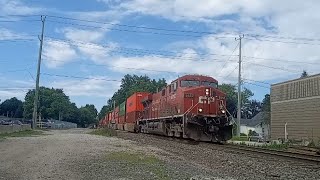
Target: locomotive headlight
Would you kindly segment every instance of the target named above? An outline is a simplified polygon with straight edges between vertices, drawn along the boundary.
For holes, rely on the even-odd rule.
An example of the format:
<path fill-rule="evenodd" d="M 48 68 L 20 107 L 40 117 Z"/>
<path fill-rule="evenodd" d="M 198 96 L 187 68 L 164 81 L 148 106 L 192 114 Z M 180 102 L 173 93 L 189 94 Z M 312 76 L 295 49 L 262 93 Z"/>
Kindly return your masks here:
<path fill-rule="evenodd" d="M 200 108 L 197 110 L 201 113 L 203 110 L 204 109 Z"/>
<path fill-rule="evenodd" d="M 209 89 L 206 89 L 206 95 L 209 95 Z"/>
<path fill-rule="evenodd" d="M 224 114 L 227 112 L 224 110 L 220 111 Z"/>

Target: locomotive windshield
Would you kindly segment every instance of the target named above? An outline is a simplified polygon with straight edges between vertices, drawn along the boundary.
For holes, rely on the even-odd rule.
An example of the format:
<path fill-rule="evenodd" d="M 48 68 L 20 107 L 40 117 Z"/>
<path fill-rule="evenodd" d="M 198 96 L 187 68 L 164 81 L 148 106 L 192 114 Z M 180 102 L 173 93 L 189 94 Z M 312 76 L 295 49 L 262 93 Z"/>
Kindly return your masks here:
<path fill-rule="evenodd" d="M 181 83 L 181 87 L 189 87 L 200 86 L 200 81 L 192 80 L 182 80 Z"/>
<path fill-rule="evenodd" d="M 209 86 L 215 88 L 219 87 L 217 86 L 219 85 L 215 82 L 212 82 L 202 81 L 202 85 L 205 86 Z"/>

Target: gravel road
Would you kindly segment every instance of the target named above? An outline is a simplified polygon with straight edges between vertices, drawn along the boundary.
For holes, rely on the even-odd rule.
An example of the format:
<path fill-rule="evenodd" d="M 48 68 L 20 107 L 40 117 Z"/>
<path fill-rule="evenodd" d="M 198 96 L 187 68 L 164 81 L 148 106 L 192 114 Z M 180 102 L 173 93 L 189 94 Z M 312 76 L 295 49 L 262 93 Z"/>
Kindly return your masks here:
<path fill-rule="evenodd" d="M 219 180 L 244 179 L 320 179 L 320 173 L 319 166 L 303 164 L 299 164 L 295 162 L 274 159 L 260 158 L 255 155 L 249 156 L 230 151 L 224 152 L 219 148 L 215 148 L 209 144 L 201 144 L 191 145 L 147 135 L 119 132 L 117 137 L 106 137 L 87 134 L 92 130 L 84 129 L 72 129 L 70 130 L 62 130 L 48 131 L 46 136 L 29 137 L 9 138 L 0 142 L 0 179 L 10 180 L 15 179 L 121 179 L 211 179 Z"/>

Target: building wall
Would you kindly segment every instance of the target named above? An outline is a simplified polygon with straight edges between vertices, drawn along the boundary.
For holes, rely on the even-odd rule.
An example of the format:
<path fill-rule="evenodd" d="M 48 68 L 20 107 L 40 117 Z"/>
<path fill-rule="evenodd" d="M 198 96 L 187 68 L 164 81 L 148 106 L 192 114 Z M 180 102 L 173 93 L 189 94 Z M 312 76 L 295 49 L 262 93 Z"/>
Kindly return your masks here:
<path fill-rule="evenodd" d="M 284 129 L 285 123 L 287 123 L 287 128 L 288 138 L 291 139 L 301 140 L 302 139 L 312 139 L 317 141 L 320 140 L 320 75 L 316 75 L 308 78 L 299 79 L 274 85 L 272 85 L 271 90 L 271 138 L 274 139 L 285 138 Z"/>
<path fill-rule="evenodd" d="M 249 131 L 249 130 L 256 131 L 256 128 L 255 127 L 251 127 L 243 125 L 241 125 L 240 128 L 240 133 L 242 133 L 248 135 Z"/>

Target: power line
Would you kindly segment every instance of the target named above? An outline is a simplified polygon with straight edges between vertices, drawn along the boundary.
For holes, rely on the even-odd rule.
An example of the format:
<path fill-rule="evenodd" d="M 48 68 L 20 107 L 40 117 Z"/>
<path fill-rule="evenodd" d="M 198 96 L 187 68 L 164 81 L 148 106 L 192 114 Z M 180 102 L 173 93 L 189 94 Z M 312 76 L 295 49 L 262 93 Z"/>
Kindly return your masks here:
<path fill-rule="evenodd" d="M 246 58 L 246 60 L 249 59 L 258 59 L 267 60 L 274 61 L 287 62 L 298 63 L 307 64 L 316 65 L 320 65 L 320 63 L 310 62 L 299 61 L 284 59 L 267 58 L 260 57 L 244 56 L 242 56 Z"/>
<path fill-rule="evenodd" d="M 134 28 L 141 29 L 155 30 L 160 31 L 176 32 L 187 33 L 205 34 L 214 34 L 214 32 L 203 31 L 199 31 L 183 30 L 171 29 L 159 28 L 151 27 L 141 26 L 129 25 L 125 24 L 111 23 L 99 21 L 88 20 L 73 18 L 64 17 L 60 16 L 54 16 L 48 15 L 48 17 L 62 19 L 68 20 L 79 21 L 93 23 L 109 25 L 124 27 Z M 235 34 L 227 33 L 225 34 L 228 35 L 233 35 Z"/>
<path fill-rule="evenodd" d="M 161 35 L 172 36 L 189 37 L 202 37 L 202 35 L 198 35 L 182 34 L 164 33 L 160 32 L 148 31 L 143 31 L 135 30 L 123 29 L 107 27 L 95 26 L 90 25 L 86 25 L 74 23 L 65 22 L 50 20 L 47 21 L 52 22 L 63 24 L 71 25 L 76 26 L 80 26 L 90 28 L 94 28 L 105 29 L 117 31 L 129 32 L 136 33 L 150 34 Z M 216 36 L 215 38 L 229 38 L 231 37 L 221 36 Z"/>
<path fill-rule="evenodd" d="M 121 80 L 106 79 L 104 78 L 92 78 L 84 77 L 76 76 L 68 75 L 52 74 L 46 73 L 42 73 L 40 74 L 48 76 L 63 77 L 69 78 L 82 79 L 97 80 L 110 81 L 117 82 L 121 82 Z"/>
<path fill-rule="evenodd" d="M 270 87 L 265 86 L 253 83 L 247 82 L 245 81 L 244 83 L 256 86 L 268 89 L 270 89 Z"/>
<path fill-rule="evenodd" d="M 254 38 L 247 38 L 245 39 L 252 40 L 267 42 L 276 42 L 288 44 L 297 44 L 312 45 L 320 45 L 320 44 L 311 43 L 303 42 L 286 41 L 274 40 L 262 39 Z"/>
<path fill-rule="evenodd" d="M 246 36 L 254 38 L 260 38 L 258 37 L 262 38 L 275 39 L 285 39 L 299 41 L 320 41 L 320 39 L 301 37 L 280 36 L 272 36 L 268 35 L 254 34 L 246 34 Z"/>
<path fill-rule="evenodd" d="M 21 20 L 0 20 L 0 22 L 6 23 L 17 22 L 40 22 L 40 20 L 25 20 L 19 19 Z"/>
<path fill-rule="evenodd" d="M 228 60 L 229 62 L 233 54 L 239 45 L 241 43 L 237 43 L 237 44 L 231 54 L 228 59 L 223 65 L 220 72 L 217 74 L 220 75 L 223 70 L 228 62 Z"/>
<path fill-rule="evenodd" d="M 176 32 L 188 33 L 205 34 L 212 35 L 216 33 L 214 32 L 205 31 L 201 31 L 181 30 L 173 29 L 159 28 L 153 27 L 139 26 L 123 24 L 115 23 L 111 23 L 99 21 L 89 20 L 73 18 L 58 16 L 50 15 L 46 15 L 49 17 L 59 19 L 70 20 L 75 21 L 79 21 L 93 23 L 109 25 L 124 27 L 134 28 L 141 29 L 155 30 L 159 31 Z M 246 36 L 256 38 L 261 37 L 259 38 L 264 38 L 283 39 L 297 40 L 310 41 L 320 41 L 320 39 L 309 38 L 301 37 L 292 37 L 278 36 L 274 36 L 258 34 L 245 34 Z M 230 35 L 234 36 L 238 34 L 232 33 L 225 33 L 225 35 Z"/>
<path fill-rule="evenodd" d="M 250 64 L 257 66 L 266 67 L 267 68 L 280 70 L 294 73 L 298 73 L 298 70 L 287 69 L 285 68 L 281 68 L 270 66 L 265 65 L 261 64 L 254 63 L 250 62 L 244 62 Z"/>
<path fill-rule="evenodd" d="M 159 55 L 168 54 L 176 54 L 179 52 L 171 51 L 160 50 L 146 49 L 133 48 L 125 47 L 114 47 L 107 45 L 92 43 L 79 41 L 75 41 L 63 39 L 56 38 L 48 36 L 46 36 L 50 39 L 47 41 L 51 41 L 54 42 L 59 41 L 68 43 L 72 43 L 77 44 L 75 45 L 82 44 L 88 46 L 92 45 L 93 46 L 97 46 L 97 47 L 93 47 L 91 48 L 98 49 L 99 46 L 100 49 L 107 48 L 111 48 L 127 50 L 133 51 L 144 52 L 151 54 L 161 54 Z M 210 55 L 217 56 L 238 56 L 236 55 L 223 54 L 205 53 L 197 53 L 189 52 L 185 54 L 190 54 L 208 56 L 212 56 Z M 55 40 L 57 41 L 52 41 Z"/>
<path fill-rule="evenodd" d="M 162 53 L 154 52 L 150 50 L 139 49 L 129 48 L 117 47 L 113 49 L 112 50 L 113 47 L 111 46 L 99 44 L 82 42 L 80 41 L 74 41 L 58 39 L 49 37 L 48 41 L 50 42 L 67 44 L 68 45 L 72 44 L 71 45 L 93 49 L 98 49 L 102 50 L 106 48 L 111 48 L 110 52 L 108 53 L 112 54 L 114 52 L 119 52 L 123 54 L 144 55 L 160 55 L 156 57 L 163 58 L 167 58 L 185 60 L 197 62 L 197 61 L 214 62 L 230 61 L 231 60 L 227 60 L 212 58 L 206 58 L 202 57 L 192 58 L 185 57 L 186 54 L 182 55 L 170 55 Z M 175 53 L 173 52 L 167 51 L 167 52 L 171 53 Z M 195 53 L 189 53 L 192 54 L 197 54 Z M 210 55 L 214 55 L 212 54 L 207 54 Z M 226 56 L 224 55 L 219 55 L 222 56 Z M 215 55 L 219 56 L 218 54 Z M 161 51 L 164 52 L 166 51 Z"/>
<path fill-rule="evenodd" d="M 264 84 L 269 85 L 270 85 L 272 84 L 264 81 L 260 81 L 254 80 L 243 78 L 243 80 L 255 82 Z"/>

